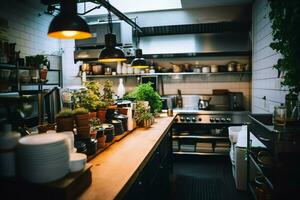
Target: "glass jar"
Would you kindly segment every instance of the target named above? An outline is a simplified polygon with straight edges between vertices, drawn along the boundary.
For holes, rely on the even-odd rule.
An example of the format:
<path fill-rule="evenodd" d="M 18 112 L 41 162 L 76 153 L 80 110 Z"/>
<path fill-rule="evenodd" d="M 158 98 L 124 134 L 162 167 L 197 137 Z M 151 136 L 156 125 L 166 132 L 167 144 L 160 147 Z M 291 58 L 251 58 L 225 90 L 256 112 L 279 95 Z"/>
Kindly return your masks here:
<path fill-rule="evenodd" d="M 274 126 L 285 126 L 286 124 L 286 107 L 282 104 L 278 106 L 276 106 L 274 107 L 273 122 Z"/>
<path fill-rule="evenodd" d="M 289 122 L 293 122 L 297 120 L 298 116 L 298 98 L 296 94 L 295 94 L 290 93 L 285 96 L 286 112 L 286 121 Z"/>

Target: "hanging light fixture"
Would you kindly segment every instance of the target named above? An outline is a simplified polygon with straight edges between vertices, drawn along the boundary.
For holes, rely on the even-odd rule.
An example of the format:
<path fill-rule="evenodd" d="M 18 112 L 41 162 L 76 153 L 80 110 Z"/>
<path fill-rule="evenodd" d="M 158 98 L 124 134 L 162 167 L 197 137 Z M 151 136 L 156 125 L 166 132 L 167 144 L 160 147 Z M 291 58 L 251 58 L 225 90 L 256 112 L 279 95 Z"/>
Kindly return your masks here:
<path fill-rule="evenodd" d="M 54 18 L 51 22 L 48 31 L 48 36 L 55 38 L 62 39 L 85 39 L 91 37 L 92 35 L 89 30 L 89 28 L 86 22 L 81 17 L 77 15 L 77 5 L 76 0 L 61 0 L 61 4 L 60 13 L 56 16 Z"/>
<path fill-rule="evenodd" d="M 109 33 L 105 34 L 105 48 L 101 50 L 98 61 L 101 62 L 117 62 L 126 61 L 126 59 L 125 55 L 121 49 L 117 47 L 116 46 L 116 35 L 112 33 L 112 19 L 110 9 L 108 9 L 108 23 Z"/>
<path fill-rule="evenodd" d="M 139 48 L 135 50 L 135 55 L 136 53 L 135 60 L 134 58 L 131 64 L 131 67 L 134 68 L 138 68 L 142 69 L 144 68 L 148 68 L 149 66 L 144 58 L 143 59 L 142 53 L 142 49 L 139 49 Z"/>
<path fill-rule="evenodd" d="M 149 66 L 146 61 L 143 57 L 142 49 L 139 48 L 139 44 L 140 40 L 137 30 L 138 29 L 135 29 L 136 39 L 136 43 L 137 49 L 135 51 L 135 58 L 132 60 L 131 65 L 132 68 L 137 68 L 141 69 L 148 68 Z M 135 18 L 135 22 L 136 24 L 136 20 Z"/>

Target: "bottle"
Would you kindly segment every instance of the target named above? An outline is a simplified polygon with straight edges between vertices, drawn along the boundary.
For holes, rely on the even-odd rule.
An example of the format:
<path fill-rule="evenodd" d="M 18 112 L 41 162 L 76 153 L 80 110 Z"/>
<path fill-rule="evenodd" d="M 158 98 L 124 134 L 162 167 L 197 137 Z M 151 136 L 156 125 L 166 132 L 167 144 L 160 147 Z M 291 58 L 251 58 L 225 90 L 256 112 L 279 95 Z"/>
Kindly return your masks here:
<path fill-rule="evenodd" d="M 117 94 L 118 98 L 123 98 L 123 97 L 125 93 L 125 88 L 123 83 L 123 79 L 121 77 L 119 80 L 119 84 L 117 90 Z"/>
<path fill-rule="evenodd" d="M 43 67 L 40 72 L 40 80 L 43 82 L 45 82 L 47 77 L 47 73 L 48 71 L 47 66 L 43 66 Z"/>
<path fill-rule="evenodd" d="M 122 66 L 121 62 L 117 62 L 117 67 L 116 72 L 117 74 L 121 74 L 122 72 Z"/>

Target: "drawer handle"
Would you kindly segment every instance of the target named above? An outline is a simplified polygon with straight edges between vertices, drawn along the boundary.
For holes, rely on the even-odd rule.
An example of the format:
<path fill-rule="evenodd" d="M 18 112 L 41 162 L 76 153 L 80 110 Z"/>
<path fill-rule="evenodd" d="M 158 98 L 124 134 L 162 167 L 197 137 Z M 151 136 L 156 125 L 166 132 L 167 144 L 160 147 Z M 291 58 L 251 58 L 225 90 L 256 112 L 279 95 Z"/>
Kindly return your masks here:
<path fill-rule="evenodd" d="M 266 142 L 270 142 L 271 139 L 262 137 L 260 136 L 258 136 L 259 139 Z"/>

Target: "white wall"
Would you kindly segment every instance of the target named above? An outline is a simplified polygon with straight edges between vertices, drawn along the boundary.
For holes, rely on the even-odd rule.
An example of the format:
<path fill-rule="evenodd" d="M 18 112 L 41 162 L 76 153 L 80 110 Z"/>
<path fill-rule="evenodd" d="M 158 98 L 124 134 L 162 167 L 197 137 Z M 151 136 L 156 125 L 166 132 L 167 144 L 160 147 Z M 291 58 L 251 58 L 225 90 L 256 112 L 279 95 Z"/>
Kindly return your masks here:
<path fill-rule="evenodd" d="M 275 105 L 285 102 L 285 96 L 287 92 L 286 88 L 281 87 L 280 82 L 280 78 L 277 78 L 277 70 L 273 69 L 273 65 L 277 63 L 277 59 L 280 58 L 280 55 L 271 49 L 269 45 L 272 41 L 272 30 L 270 21 L 268 15 L 270 8 L 267 3 L 267 0 L 260 0 L 254 2 L 253 9 L 253 55 L 252 62 L 253 66 L 252 83 L 252 113 L 272 113 Z M 262 99 L 266 96 L 266 100 Z"/>
<path fill-rule="evenodd" d="M 45 54 L 57 54 L 60 47 L 59 40 L 49 38 L 47 35 L 48 27 L 51 21 L 52 16 L 47 15 L 43 14 L 46 9 L 46 7 L 41 4 L 40 5 L 40 1 L 26 0 L 9 0 L 11 1 L 2 2 L 0 8 L 0 17 L 8 20 L 9 29 L 8 32 L 8 38 L 10 43 L 16 43 L 16 50 L 21 51 L 20 56 L 24 57 L 28 55 Z"/>

